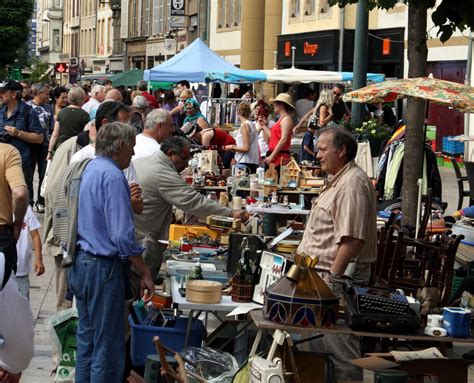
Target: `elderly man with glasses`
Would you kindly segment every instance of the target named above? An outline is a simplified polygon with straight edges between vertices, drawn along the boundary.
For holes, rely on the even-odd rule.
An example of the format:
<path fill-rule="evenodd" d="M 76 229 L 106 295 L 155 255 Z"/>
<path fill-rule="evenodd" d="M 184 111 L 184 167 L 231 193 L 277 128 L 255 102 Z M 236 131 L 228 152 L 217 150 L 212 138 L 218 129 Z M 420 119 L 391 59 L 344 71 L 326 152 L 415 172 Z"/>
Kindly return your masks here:
<path fill-rule="evenodd" d="M 220 205 L 216 202 L 199 193 L 184 181 L 180 174 L 186 167 L 191 158 L 190 149 L 190 143 L 186 138 L 174 136 L 161 143 L 160 151 L 150 156 L 139 158 L 133 161 L 142 189 L 144 201 L 144 208 L 141 215 L 135 215 L 135 229 L 137 237 L 145 249 L 143 256 L 155 280 L 159 272 L 166 246 L 159 241 L 168 240 L 168 233 L 173 213 L 173 205 L 187 213 L 200 217 L 212 215 L 230 216 L 245 220 L 247 216 L 245 210 L 234 210 Z M 132 272 L 131 278 L 132 282 L 132 295 L 136 292 L 138 277 Z"/>

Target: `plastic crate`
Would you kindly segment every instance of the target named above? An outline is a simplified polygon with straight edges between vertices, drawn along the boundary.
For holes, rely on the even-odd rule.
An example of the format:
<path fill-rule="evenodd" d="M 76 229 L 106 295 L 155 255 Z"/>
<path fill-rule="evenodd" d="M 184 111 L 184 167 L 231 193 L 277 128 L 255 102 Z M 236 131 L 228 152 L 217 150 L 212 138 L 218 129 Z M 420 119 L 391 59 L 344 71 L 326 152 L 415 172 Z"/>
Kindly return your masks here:
<path fill-rule="evenodd" d="M 147 355 L 154 354 L 158 354 L 152 341 L 154 336 L 159 336 L 162 343 L 175 351 L 180 352 L 184 347 L 187 326 L 189 318 L 183 317 L 178 317 L 174 327 L 160 327 L 136 325 L 133 321 L 130 315 L 128 318 L 131 332 L 131 358 L 133 366 L 145 366 Z M 201 347 L 201 343 L 205 336 L 205 327 L 202 321 L 193 318 L 189 335 L 188 346 Z"/>
<path fill-rule="evenodd" d="M 451 154 L 459 154 L 464 153 L 464 144 L 463 142 L 455 141 L 450 141 L 449 139 L 455 136 L 451 136 L 447 137 L 443 137 L 442 143 L 443 141 L 442 149 L 444 153 Z"/>

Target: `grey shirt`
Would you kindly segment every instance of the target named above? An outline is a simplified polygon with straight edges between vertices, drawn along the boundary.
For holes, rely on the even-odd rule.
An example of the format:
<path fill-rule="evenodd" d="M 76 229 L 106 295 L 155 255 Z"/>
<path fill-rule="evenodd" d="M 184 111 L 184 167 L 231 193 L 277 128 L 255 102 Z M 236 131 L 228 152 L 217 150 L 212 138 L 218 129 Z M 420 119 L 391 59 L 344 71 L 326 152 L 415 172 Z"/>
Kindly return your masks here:
<path fill-rule="evenodd" d="M 144 234 L 153 241 L 167 240 L 172 216 L 172 210 L 173 206 L 198 217 L 205 217 L 211 215 L 220 215 L 229 216 L 232 210 L 206 198 L 187 184 L 177 171 L 172 162 L 161 150 L 150 156 L 139 158 L 133 161 L 135 166 L 144 201 L 144 209 L 141 215 L 134 214 L 135 226 L 138 233 Z"/>

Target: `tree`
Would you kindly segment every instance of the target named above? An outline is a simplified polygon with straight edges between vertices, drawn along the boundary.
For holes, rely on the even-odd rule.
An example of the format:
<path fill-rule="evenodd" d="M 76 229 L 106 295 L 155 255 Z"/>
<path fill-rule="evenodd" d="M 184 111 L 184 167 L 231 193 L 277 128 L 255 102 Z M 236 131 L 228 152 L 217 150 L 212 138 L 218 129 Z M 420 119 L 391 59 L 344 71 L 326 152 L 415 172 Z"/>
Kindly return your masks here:
<path fill-rule="evenodd" d="M 427 10 L 436 7 L 432 15 L 432 21 L 438 29 L 437 33 L 443 43 L 447 41 L 456 29 L 464 30 L 469 27 L 474 27 L 474 8 L 470 1 L 454 0 L 404 0 L 408 5 L 408 56 L 409 66 L 408 77 L 421 77 L 427 75 Z M 403 174 L 402 206 L 403 214 L 402 224 L 414 226 L 416 220 L 418 187 L 417 180 L 422 177 L 423 169 L 423 153 L 424 137 L 422 128 L 425 116 L 426 102 L 410 100 L 407 107 L 405 153 L 410 153 L 409 161 L 404 161 Z M 388 9 L 395 6 L 398 0 L 367 0 L 369 10 L 375 8 Z M 341 7 L 358 2 L 358 0 L 329 0 L 329 4 Z"/>
<path fill-rule="evenodd" d="M 0 67 L 13 64 L 18 56 L 18 52 L 27 42 L 30 31 L 30 26 L 29 22 L 32 16 L 34 8 L 34 0 L 0 0 Z"/>

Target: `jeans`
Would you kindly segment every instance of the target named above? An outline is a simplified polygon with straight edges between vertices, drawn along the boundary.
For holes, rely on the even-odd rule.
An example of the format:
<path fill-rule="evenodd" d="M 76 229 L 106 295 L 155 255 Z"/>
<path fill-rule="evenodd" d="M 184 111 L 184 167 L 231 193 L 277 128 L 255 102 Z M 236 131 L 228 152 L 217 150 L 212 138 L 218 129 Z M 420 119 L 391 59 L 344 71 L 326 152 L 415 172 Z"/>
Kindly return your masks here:
<path fill-rule="evenodd" d="M 30 298 L 29 294 L 30 284 L 29 275 L 24 275 L 26 276 L 16 276 L 16 280 L 18 287 L 19 292 L 25 297 L 29 300 Z"/>
<path fill-rule="evenodd" d="M 125 299 L 124 294 L 123 264 L 122 260 L 91 255 L 79 249 L 76 253 L 74 263 L 69 271 L 68 280 L 69 289 L 75 294 L 79 318 L 77 332 L 76 383 L 113 383 L 122 381 L 125 365 L 125 341 L 123 308 Z"/>
<path fill-rule="evenodd" d="M 40 145 L 31 145 L 31 170 L 29 176 L 28 185 L 30 200 L 30 205 L 34 204 L 34 197 L 33 182 L 36 165 L 38 168 L 39 182 L 37 192 L 37 204 L 45 205 L 44 198 L 40 194 L 41 186 L 46 172 L 47 162 L 48 146 Z"/>

